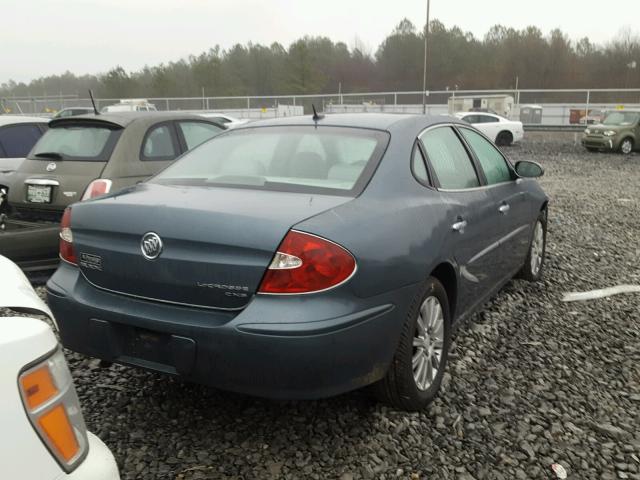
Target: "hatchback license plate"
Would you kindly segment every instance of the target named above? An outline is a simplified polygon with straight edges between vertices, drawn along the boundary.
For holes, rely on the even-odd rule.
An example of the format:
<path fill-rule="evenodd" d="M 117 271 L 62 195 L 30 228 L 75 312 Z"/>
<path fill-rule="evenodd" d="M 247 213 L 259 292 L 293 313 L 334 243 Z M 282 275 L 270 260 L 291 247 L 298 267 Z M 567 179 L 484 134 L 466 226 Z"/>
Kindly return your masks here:
<path fill-rule="evenodd" d="M 27 185 L 27 202 L 32 203 L 37 203 L 41 204 L 46 203 L 51 203 L 51 198 L 52 186 Z"/>

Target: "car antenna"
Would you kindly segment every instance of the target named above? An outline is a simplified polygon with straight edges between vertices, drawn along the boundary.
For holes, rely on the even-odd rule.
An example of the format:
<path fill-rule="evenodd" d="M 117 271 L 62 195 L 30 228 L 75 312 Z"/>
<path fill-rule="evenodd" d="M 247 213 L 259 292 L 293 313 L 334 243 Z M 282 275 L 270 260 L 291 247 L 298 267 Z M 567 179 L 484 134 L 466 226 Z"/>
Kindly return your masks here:
<path fill-rule="evenodd" d="M 88 90 L 91 101 L 95 115 L 100 115 L 100 114 L 96 106 L 92 90 L 90 89 Z"/>
<path fill-rule="evenodd" d="M 313 115 L 312 119 L 316 122 L 324 118 L 324 114 L 318 114 L 318 113 L 314 104 L 312 104 Z"/>

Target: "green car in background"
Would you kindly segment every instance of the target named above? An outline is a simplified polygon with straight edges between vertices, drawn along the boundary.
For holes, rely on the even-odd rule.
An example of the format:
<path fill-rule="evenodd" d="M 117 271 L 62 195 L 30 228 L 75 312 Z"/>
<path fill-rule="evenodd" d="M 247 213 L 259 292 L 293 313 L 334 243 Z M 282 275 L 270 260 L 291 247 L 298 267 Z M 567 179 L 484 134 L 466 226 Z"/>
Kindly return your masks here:
<path fill-rule="evenodd" d="M 52 120 L 47 131 L 35 145 L 20 167 L 9 175 L 0 175 L 0 254 L 14 261 L 26 272 L 34 273 L 55 269 L 58 263 L 59 222 L 65 208 L 73 203 L 110 193 L 146 180 L 171 164 L 178 156 L 224 131 L 225 126 L 197 115 L 174 112 L 123 112 L 97 115 L 68 116 Z"/>
<path fill-rule="evenodd" d="M 592 125 L 585 129 L 581 144 L 589 151 L 617 151 L 626 155 L 640 148 L 640 111 L 620 110 L 606 112 L 603 122 L 599 124 Z"/>

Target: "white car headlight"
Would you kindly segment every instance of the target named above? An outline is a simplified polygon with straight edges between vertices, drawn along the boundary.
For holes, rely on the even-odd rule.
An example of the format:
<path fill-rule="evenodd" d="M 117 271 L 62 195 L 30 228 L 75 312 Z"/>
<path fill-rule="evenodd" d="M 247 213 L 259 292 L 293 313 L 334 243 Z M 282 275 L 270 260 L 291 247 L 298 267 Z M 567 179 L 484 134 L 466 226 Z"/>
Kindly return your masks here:
<path fill-rule="evenodd" d="M 589 135 L 591 132 L 592 131 L 588 128 L 584 130 L 584 133 L 587 135 Z"/>
<path fill-rule="evenodd" d="M 604 134 L 605 136 L 610 137 L 615 136 L 617 132 L 612 130 L 607 130 L 609 131 L 605 131 Z"/>

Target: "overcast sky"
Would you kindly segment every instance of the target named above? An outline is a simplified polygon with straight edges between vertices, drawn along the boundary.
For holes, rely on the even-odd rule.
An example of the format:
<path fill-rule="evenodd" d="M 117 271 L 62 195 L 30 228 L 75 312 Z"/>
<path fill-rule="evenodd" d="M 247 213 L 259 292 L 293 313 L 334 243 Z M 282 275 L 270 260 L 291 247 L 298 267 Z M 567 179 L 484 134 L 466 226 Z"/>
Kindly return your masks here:
<path fill-rule="evenodd" d="M 417 25 L 424 25 L 427 0 L 68 0 L 0 0 L 0 83 L 10 80 L 25 81 L 44 75 L 71 71 L 77 74 L 103 72 L 119 64 L 129 71 L 199 53 L 217 44 L 225 48 L 237 43 L 250 42 L 268 44 L 276 41 L 286 45 L 303 35 L 324 35 L 353 47 L 356 36 L 374 53 L 379 44 L 402 18 L 407 17 Z M 640 18 L 640 0 L 457 0 L 432 0 L 432 18 L 437 18 L 448 27 L 456 25 L 481 37 L 496 23 L 519 28 L 534 24 L 547 33 L 558 26 L 574 39 L 588 36 L 596 43 L 608 42 L 624 25 L 634 28 Z"/>

